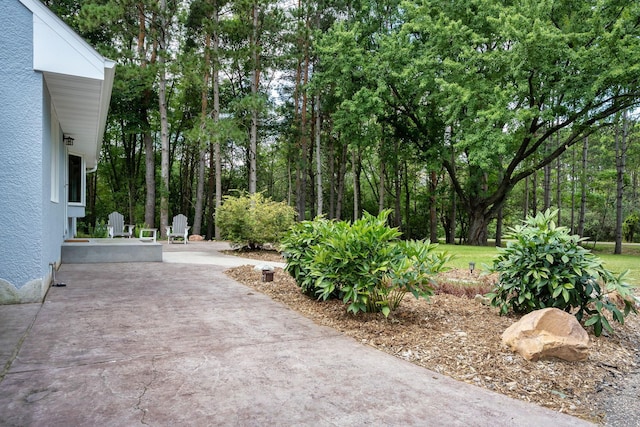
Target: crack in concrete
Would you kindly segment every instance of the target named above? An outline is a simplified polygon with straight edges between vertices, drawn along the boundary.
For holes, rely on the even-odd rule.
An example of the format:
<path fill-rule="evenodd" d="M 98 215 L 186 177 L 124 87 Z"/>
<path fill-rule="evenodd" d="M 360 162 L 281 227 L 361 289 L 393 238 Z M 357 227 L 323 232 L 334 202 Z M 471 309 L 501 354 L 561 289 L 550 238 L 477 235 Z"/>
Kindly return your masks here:
<path fill-rule="evenodd" d="M 24 342 L 31 331 L 44 305 L 44 300 L 38 308 L 36 313 L 17 343 L 13 351 L 7 361 L 5 365 L 0 373 L 0 384 L 2 382 L 9 372 L 12 365 L 15 360 L 18 356 Z"/>
<path fill-rule="evenodd" d="M 138 400 L 136 404 L 135 409 L 141 411 L 142 415 L 140 422 L 144 425 L 148 425 L 145 419 L 148 413 L 148 409 L 142 407 L 142 401 L 146 393 L 151 386 L 154 382 L 156 378 L 157 371 L 155 365 L 157 356 L 154 356 L 151 361 L 151 377 L 149 381 L 143 385 L 142 393 L 138 396 Z"/>

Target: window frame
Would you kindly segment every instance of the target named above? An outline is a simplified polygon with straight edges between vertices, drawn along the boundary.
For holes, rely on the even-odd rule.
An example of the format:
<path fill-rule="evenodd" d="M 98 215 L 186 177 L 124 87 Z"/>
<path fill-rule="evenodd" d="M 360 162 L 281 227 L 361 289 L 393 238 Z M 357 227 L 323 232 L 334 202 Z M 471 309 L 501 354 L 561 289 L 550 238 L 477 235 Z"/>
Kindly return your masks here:
<path fill-rule="evenodd" d="M 69 151 L 67 154 L 67 203 L 71 206 L 80 206 L 84 207 L 86 204 L 86 174 L 84 173 L 85 169 L 85 160 L 82 155 Z M 72 185 L 72 179 L 76 180 L 79 179 L 79 201 L 71 200 L 72 192 L 76 187 Z M 79 175 L 76 179 L 72 176 L 72 157 L 76 157 L 80 160 L 79 165 L 79 171 L 73 175 Z"/>

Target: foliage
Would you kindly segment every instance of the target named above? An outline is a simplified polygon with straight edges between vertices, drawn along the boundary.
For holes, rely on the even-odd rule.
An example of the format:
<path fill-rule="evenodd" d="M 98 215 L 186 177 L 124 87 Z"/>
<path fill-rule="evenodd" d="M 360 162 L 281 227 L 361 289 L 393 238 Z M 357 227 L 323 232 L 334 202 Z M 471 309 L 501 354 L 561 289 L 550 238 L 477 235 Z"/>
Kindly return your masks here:
<path fill-rule="evenodd" d="M 107 223 L 103 220 L 98 221 L 92 231 L 90 229 L 91 237 L 100 238 L 104 238 L 108 237 L 108 230 Z"/>
<path fill-rule="evenodd" d="M 141 237 L 141 230 L 144 229 L 152 228 L 154 227 L 150 227 L 148 224 L 144 223 L 136 223 L 134 227 L 134 235 L 139 238 Z"/>
<path fill-rule="evenodd" d="M 623 233 L 627 242 L 633 242 L 634 236 L 640 229 L 640 217 L 637 213 L 633 213 L 628 216 L 624 221 L 623 226 Z"/>
<path fill-rule="evenodd" d="M 406 293 L 410 292 L 417 298 L 427 298 L 433 294 L 433 276 L 442 269 L 449 256 L 434 251 L 437 245 L 418 241 L 399 241 L 400 233 L 397 228 L 391 228 L 385 225 L 391 210 L 385 210 L 376 217 L 365 212 L 362 219 L 352 222 L 334 222 L 319 218 L 312 222 L 301 223 L 285 239 L 284 247 L 287 254 L 287 270 L 296 280 L 304 292 L 316 294 L 319 298 L 326 299 L 338 296 L 347 304 L 349 312 L 381 312 L 386 316 L 398 306 Z"/>
<path fill-rule="evenodd" d="M 640 90 L 637 77 L 639 51 L 632 46 L 640 31 L 635 23 L 640 13 L 638 6 L 606 0 L 597 4 L 528 1 L 516 2 L 497 2 L 488 0 L 450 1 L 435 0 L 422 2 L 404 2 L 397 9 L 389 11 L 388 24 L 372 28 L 367 14 L 342 21 L 319 38 L 320 63 L 327 68 L 319 73 L 340 83 L 335 92 L 338 108 L 332 117 L 337 128 L 340 123 L 387 123 L 394 129 L 391 133 L 417 146 L 423 156 L 445 168 L 460 202 L 459 207 L 468 217 L 467 242 L 477 245 L 487 244 L 488 223 L 495 217 L 516 184 L 534 173 L 597 130 L 608 127 L 616 113 L 637 104 L 637 98 L 627 98 L 628 93 L 638 94 Z M 348 81 L 354 82 L 357 90 L 345 91 L 349 87 Z"/>
<path fill-rule="evenodd" d="M 95 227 L 82 221 L 78 221 L 77 226 L 77 231 L 75 237 L 105 238 L 108 237 L 108 230 L 106 222 L 102 220 L 98 222 L 97 221 Z"/>
<path fill-rule="evenodd" d="M 128 206 L 130 220 L 159 226 L 159 196 L 167 196 L 170 212 L 182 212 L 193 220 L 201 213 L 204 231 L 212 235 L 216 204 L 212 198 L 198 205 L 199 185 L 212 197 L 247 188 L 250 160 L 257 155 L 257 187 L 276 200 L 295 195 L 306 200 L 307 218 L 316 214 L 314 199 L 324 195 L 323 211 L 330 218 L 346 218 L 364 207 L 371 212 L 396 205 L 393 219 L 407 238 L 428 236 L 429 170 L 439 170 L 436 192 L 453 196 L 435 198 L 442 228 L 457 230 L 457 237 L 468 243 L 487 243 L 501 202 L 506 226 L 519 222 L 525 192 L 524 179 L 563 151 L 561 177 L 567 177 L 581 150 L 572 150 L 588 140 L 589 150 L 588 169 L 562 181 L 562 225 L 569 225 L 568 185 L 574 182 L 573 203 L 580 176 L 589 177 L 585 214 L 586 234 L 598 241 L 615 237 L 615 216 L 610 208 L 615 192 L 614 130 L 608 126 L 618 110 L 634 109 L 638 101 L 638 2 L 603 0 L 599 2 L 498 2 L 486 0 L 351 2 L 213 2 L 202 0 L 168 3 L 171 41 L 162 53 L 167 59 L 170 155 L 169 185 L 162 184 L 158 87 L 160 24 L 157 1 L 49 0 L 45 3 L 104 55 L 118 62 L 98 174 L 88 182 L 87 223 Z M 640 159 L 638 116 L 631 115 L 626 176 L 637 176 Z M 637 180 L 630 180 L 631 191 L 626 192 L 625 217 L 640 206 Z M 253 109 L 260 110 L 257 153 L 248 147 Z M 256 46 L 261 70 L 258 94 L 250 94 Z M 211 144 L 206 160 L 224 159 L 218 171 L 213 160 L 206 162 L 204 177 L 199 174 L 203 148 L 198 142 Z M 323 190 L 310 186 L 316 164 L 321 164 Z M 219 121 L 214 120 L 214 87 L 220 92 Z M 251 20 L 253 4 L 260 5 L 258 29 Z M 314 129 L 321 130 L 320 145 L 310 141 Z M 323 154 L 319 162 L 309 160 L 317 146 Z M 320 127 L 313 126 L 315 110 L 319 106 Z M 540 204 L 528 199 L 530 212 L 536 212 Z M 535 185 L 528 180 L 527 198 Z M 190 128 L 204 134 L 188 134 Z"/>
<path fill-rule="evenodd" d="M 529 216 L 523 224 L 512 228 L 509 237 L 513 239 L 504 249 L 499 249 L 499 254 L 493 261 L 492 271 L 500 273 L 500 278 L 494 290 L 487 295 L 491 300 L 492 305 L 500 308 L 500 313 L 505 314 L 511 309 L 518 313 L 527 313 L 541 308 L 554 307 L 570 312 L 575 311 L 576 318 L 587 326 L 593 326 L 596 336 L 600 335 L 603 328 L 612 333 L 611 326 L 605 315 L 606 311 L 610 312 L 614 320 L 624 324 L 624 317 L 632 311 L 637 313 L 630 288 L 623 280 L 625 273 L 615 277 L 611 272 L 604 268 L 601 260 L 580 245 L 581 240 L 578 236 L 569 234 L 567 228 L 556 226 L 553 219 L 557 216 L 557 212 L 548 210 L 533 217 Z M 624 306 L 623 312 L 607 296 L 615 291 L 623 300 Z"/>
<path fill-rule="evenodd" d="M 216 212 L 216 224 L 221 230 L 222 237 L 231 241 L 235 247 L 247 247 L 253 249 L 257 248 L 266 243 L 279 243 L 282 237 L 294 225 L 295 211 L 284 202 L 276 202 L 266 197 L 261 193 L 256 193 L 251 195 L 225 196 L 223 205 Z"/>
<path fill-rule="evenodd" d="M 305 294 L 312 296 L 316 294 L 315 280 L 311 275 L 311 267 L 317 250 L 316 245 L 320 245 L 326 237 L 336 233 L 341 223 L 330 221 L 322 217 L 318 217 L 313 221 L 303 221 L 295 224 L 289 232 L 282 239 L 280 248 L 286 260 L 285 270 L 295 279 L 298 285 Z"/>

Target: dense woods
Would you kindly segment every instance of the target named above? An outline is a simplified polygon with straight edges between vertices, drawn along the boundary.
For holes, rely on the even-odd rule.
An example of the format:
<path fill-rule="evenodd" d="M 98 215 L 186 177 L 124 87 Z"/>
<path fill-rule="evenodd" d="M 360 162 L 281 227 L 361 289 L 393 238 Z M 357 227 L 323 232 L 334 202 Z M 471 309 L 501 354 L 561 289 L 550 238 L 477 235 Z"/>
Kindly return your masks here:
<path fill-rule="evenodd" d="M 300 221 L 322 214 L 329 218 L 353 219 L 391 209 L 390 220 L 406 237 L 484 245 L 528 215 L 551 208 L 558 210 L 558 223 L 585 237 L 618 242 L 640 240 L 640 3 L 617 0 L 575 1 L 414 0 L 410 1 L 250 0 L 42 0 L 104 55 L 118 61 L 107 130 L 99 168 L 88 180 L 87 228 L 105 220 L 110 211 L 122 211 L 131 223 L 163 228 L 174 214 L 186 213 L 194 233 L 219 238 L 214 219 L 224 195 L 258 192 L 296 208 Z"/>

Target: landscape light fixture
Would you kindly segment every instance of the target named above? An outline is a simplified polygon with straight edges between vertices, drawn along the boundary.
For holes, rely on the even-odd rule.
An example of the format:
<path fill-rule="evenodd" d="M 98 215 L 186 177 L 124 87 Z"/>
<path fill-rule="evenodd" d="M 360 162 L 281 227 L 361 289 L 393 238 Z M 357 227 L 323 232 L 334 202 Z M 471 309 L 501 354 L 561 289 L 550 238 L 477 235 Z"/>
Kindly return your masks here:
<path fill-rule="evenodd" d="M 74 142 L 74 138 L 68 135 L 64 135 L 63 138 L 64 144 L 67 146 L 73 146 Z"/>
<path fill-rule="evenodd" d="M 475 262 L 469 262 L 469 269 L 471 274 L 473 274 L 473 273 L 475 266 Z"/>

